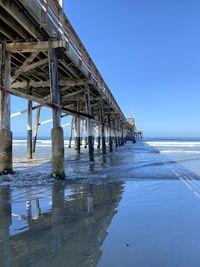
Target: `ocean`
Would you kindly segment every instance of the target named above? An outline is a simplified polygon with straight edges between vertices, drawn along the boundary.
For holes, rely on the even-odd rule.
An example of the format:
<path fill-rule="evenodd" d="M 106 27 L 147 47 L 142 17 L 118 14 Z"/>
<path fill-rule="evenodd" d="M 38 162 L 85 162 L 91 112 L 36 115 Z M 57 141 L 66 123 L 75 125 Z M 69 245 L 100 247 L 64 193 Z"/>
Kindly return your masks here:
<path fill-rule="evenodd" d="M 65 171 L 67 176 L 65 181 L 56 181 L 51 178 L 51 141 L 43 139 L 38 141 L 37 150 L 33 160 L 26 161 L 26 141 L 22 139 L 13 141 L 14 167 L 16 172 L 13 176 L 9 175 L 0 178 L 0 266 L 4 267 L 19 266 L 51 266 L 86 267 L 90 266 L 107 267 L 179 267 L 200 267 L 200 235 L 199 231 L 200 213 L 200 138 L 147 138 L 139 141 L 135 144 L 130 143 L 104 156 L 95 148 L 95 162 L 89 164 L 87 150 L 83 148 L 81 155 L 77 155 L 73 148 L 68 149 L 68 141 L 65 141 L 66 167 Z"/>

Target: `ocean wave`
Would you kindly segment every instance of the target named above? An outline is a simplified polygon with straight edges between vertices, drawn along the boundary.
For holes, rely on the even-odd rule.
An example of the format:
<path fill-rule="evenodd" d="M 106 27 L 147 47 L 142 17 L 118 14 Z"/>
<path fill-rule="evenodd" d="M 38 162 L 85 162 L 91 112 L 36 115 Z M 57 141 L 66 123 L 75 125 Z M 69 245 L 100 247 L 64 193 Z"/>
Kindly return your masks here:
<path fill-rule="evenodd" d="M 195 147 L 200 146 L 200 142 L 171 142 L 165 141 L 167 142 L 156 141 L 158 142 L 145 142 L 146 144 L 152 146 L 157 147 L 161 146 L 159 147 Z"/>
<path fill-rule="evenodd" d="M 160 153 L 169 154 L 200 154 L 200 150 L 160 150 Z"/>

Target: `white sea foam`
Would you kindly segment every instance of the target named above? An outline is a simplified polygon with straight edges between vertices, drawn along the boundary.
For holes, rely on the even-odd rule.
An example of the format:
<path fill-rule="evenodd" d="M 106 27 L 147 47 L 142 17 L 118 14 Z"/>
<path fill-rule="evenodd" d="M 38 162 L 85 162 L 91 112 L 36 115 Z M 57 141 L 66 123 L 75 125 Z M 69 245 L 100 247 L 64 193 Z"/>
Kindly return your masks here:
<path fill-rule="evenodd" d="M 160 153 L 169 154 L 200 154 L 200 150 L 160 150 Z"/>
<path fill-rule="evenodd" d="M 155 142 L 151 141 L 147 141 L 149 142 L 144 142 L 147 144 L 154 147 L 193 147 L 200 146 L 200 142 L 186 142 L 166 141 L 167 142 L 159 141 Z"/>

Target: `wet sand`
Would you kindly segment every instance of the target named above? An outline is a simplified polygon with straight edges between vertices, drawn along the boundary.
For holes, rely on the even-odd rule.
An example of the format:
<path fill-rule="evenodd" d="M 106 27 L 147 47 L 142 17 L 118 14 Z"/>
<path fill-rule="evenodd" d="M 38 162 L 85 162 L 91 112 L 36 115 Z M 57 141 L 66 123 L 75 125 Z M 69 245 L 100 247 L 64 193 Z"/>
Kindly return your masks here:
<path fill-rule="evenodd" d="M 199 176 L 168 157 L 162 155 L 142 142 L 134 145 L 130 143 L 104 158 L 96 151 L 96 162 L 90 165 L 87 161 L 87 154 L 80 155 L 80 160 L 76 161 L 77 157 L 72 150 L 68 155 L 66 170 L 69 179 L 63 182 L 55 181 L 49 178 L 50 163 L 40 161 L 38 154 L 37 167 L 32 163 L 31 172 L 25 162 L 20 163 L 21 157 L 16 162 L 16 174 L 12 177 L 5 177 L 0 187 L 0 266 L 4 267 L 11 266 L 51 266 L 86 267 L 90 266 L 107 267 L 164 267 L 176 267 L 200 266 L 200 235 L 198 230 L 200 222 L 200 185 Z M 41 158 L 49 152 L 45 150 Z"/>

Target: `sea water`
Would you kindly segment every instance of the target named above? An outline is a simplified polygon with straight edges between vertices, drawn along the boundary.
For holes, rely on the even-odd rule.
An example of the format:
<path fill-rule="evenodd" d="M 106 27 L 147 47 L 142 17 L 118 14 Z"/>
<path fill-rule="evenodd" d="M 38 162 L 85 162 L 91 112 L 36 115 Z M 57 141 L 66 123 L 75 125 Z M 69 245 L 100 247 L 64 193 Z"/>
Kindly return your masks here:
<path fill-rule="evenodd" d="M 26 162 L 26 140 L 14 140 L 14 164 L 16 172 L 13 176 L 7 175 L 0 180 L 0 266 L 4 267 L 11 266 L 63 266 L 74 267 L 78 266 L 119 267 L 123 266 L 130 267 L 176 267 L 200 266 L 200 235 L 199 231 L 200 217 L 200 154 L 200 139 L 184 139 L 180 138 L 168 139 L 148 139 L 139 141 L 135 144 L 129 143 L 104 156 L 96 149 L 94 163 L 89 163 L 87 150 L 83 148 L 81 155 L 77 155 L 73 148 L 69 149 L 66 140 L 65 149 L 66 182 L 55 181 L 50 177 L 51 167 L 50 159 L 51 153 L 51 140 L 40 140 L 33 160 Z"/>

